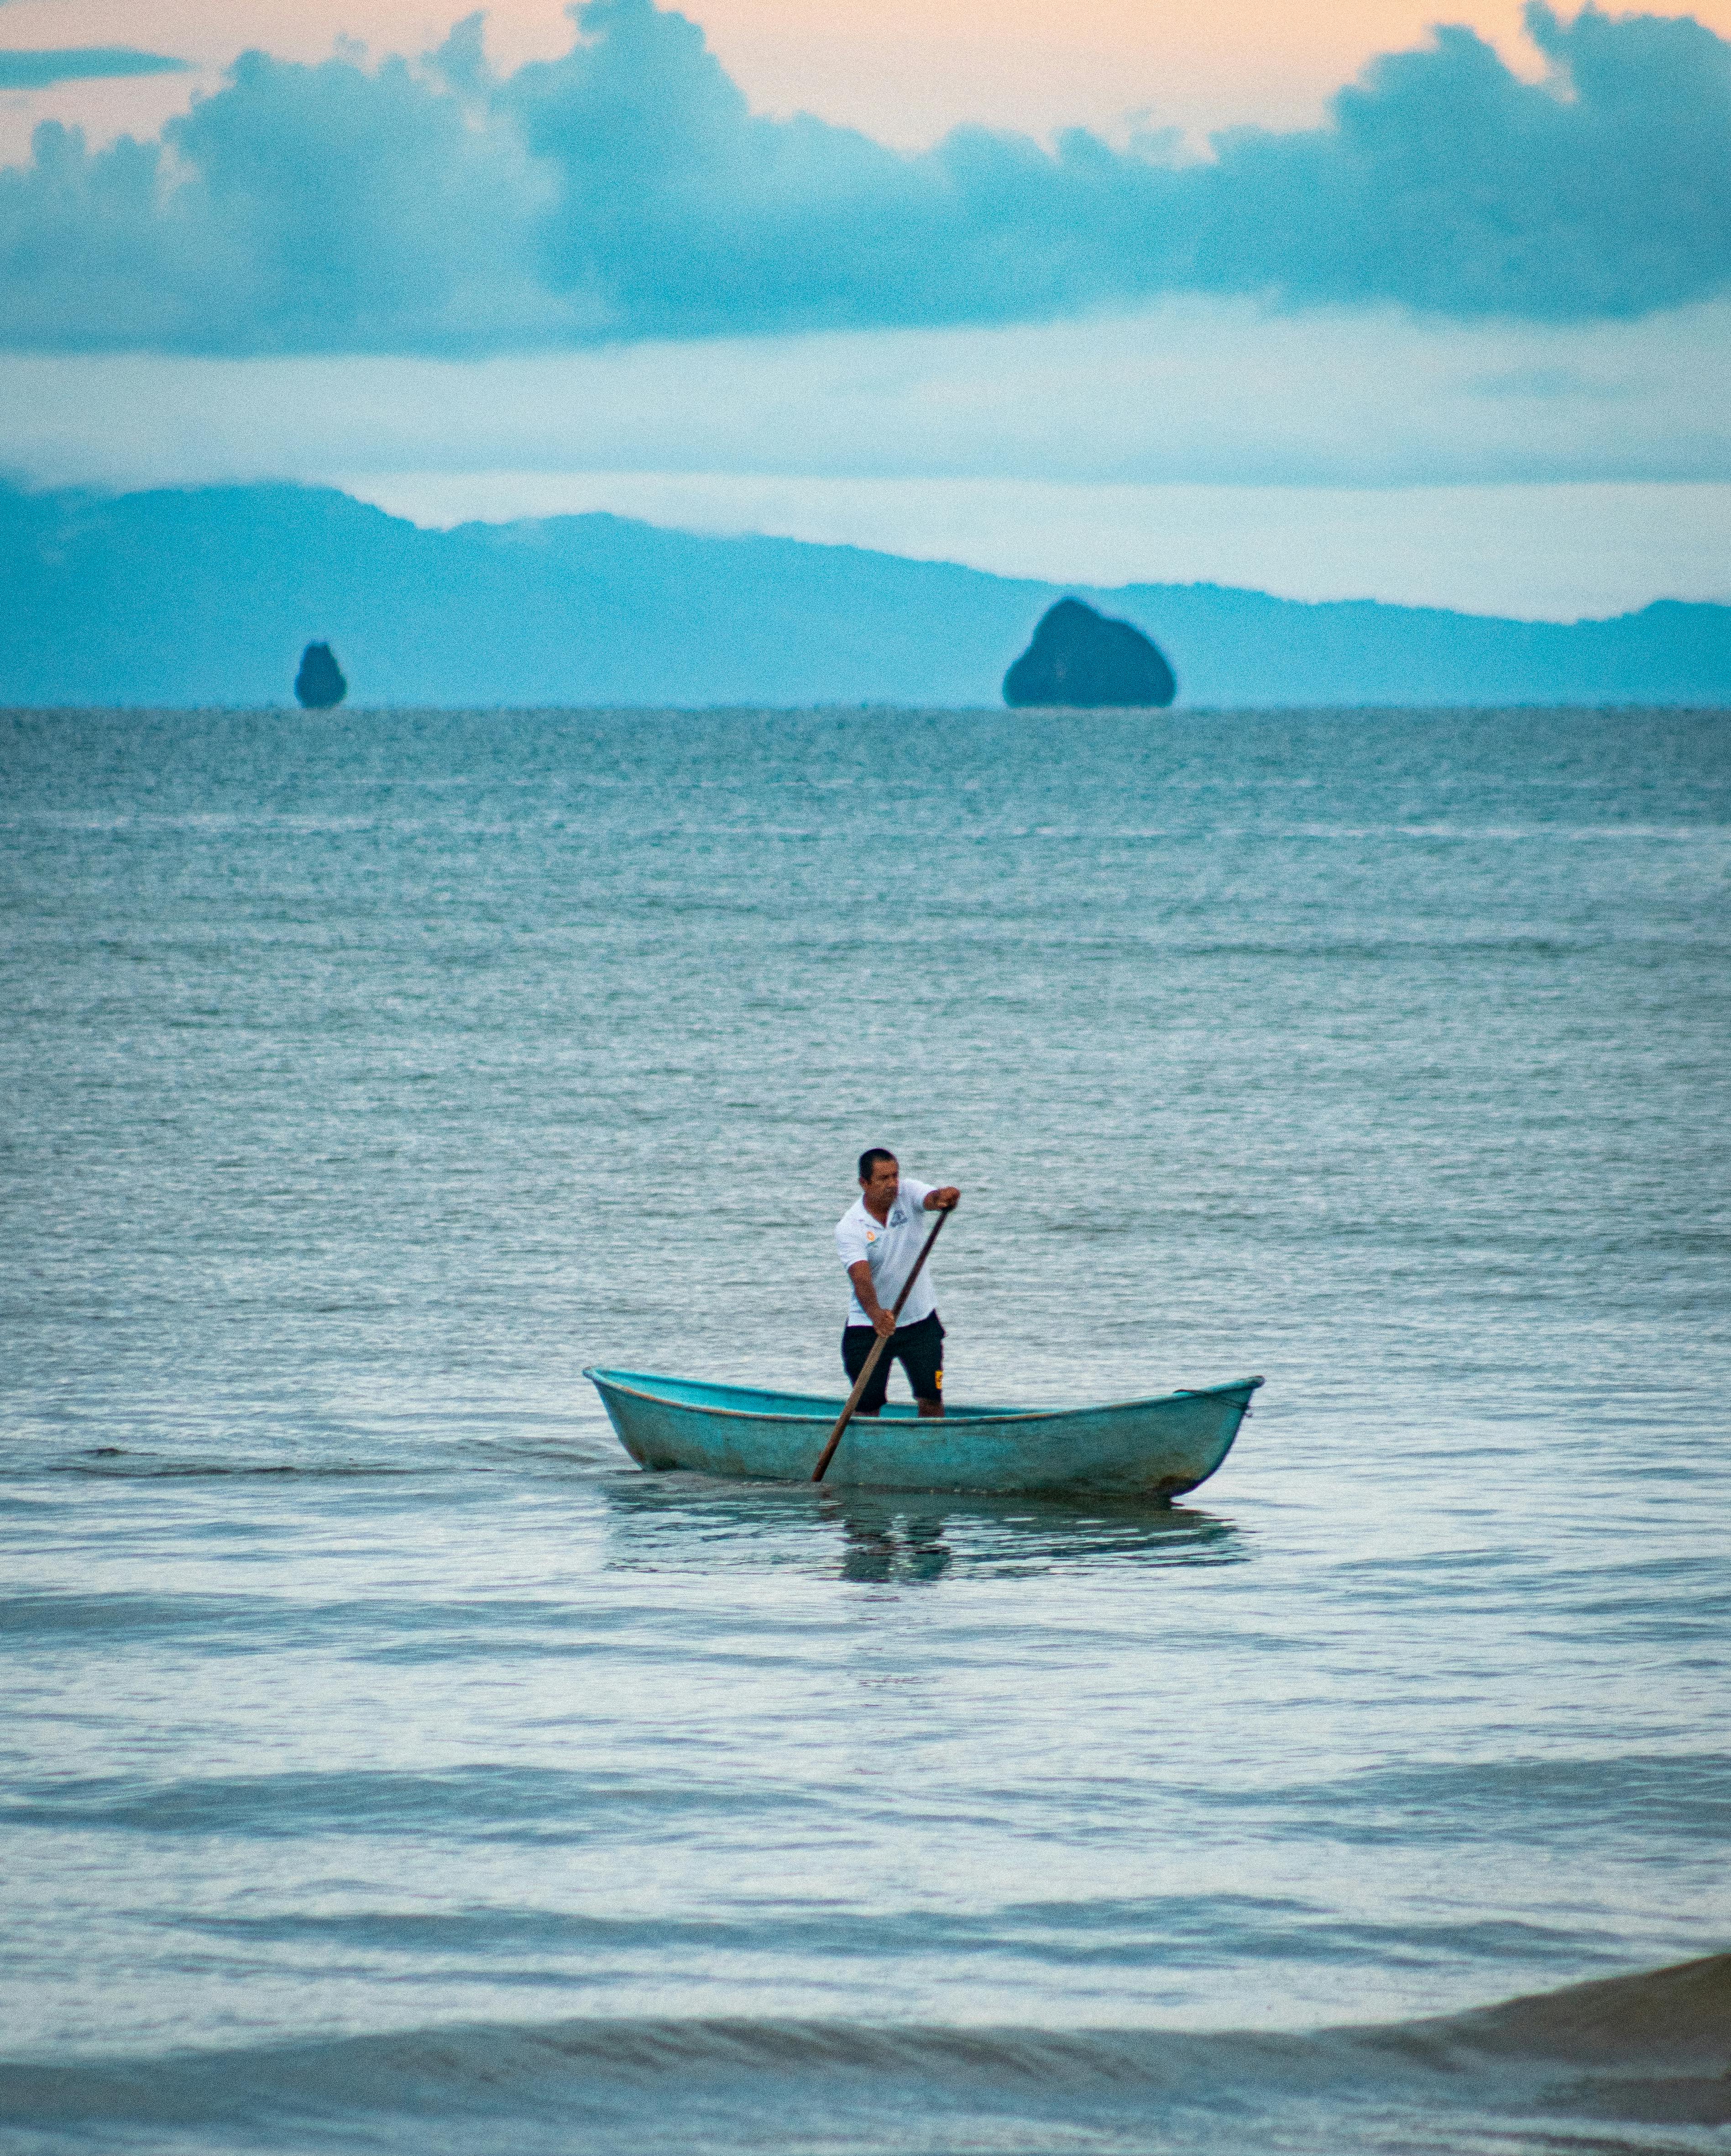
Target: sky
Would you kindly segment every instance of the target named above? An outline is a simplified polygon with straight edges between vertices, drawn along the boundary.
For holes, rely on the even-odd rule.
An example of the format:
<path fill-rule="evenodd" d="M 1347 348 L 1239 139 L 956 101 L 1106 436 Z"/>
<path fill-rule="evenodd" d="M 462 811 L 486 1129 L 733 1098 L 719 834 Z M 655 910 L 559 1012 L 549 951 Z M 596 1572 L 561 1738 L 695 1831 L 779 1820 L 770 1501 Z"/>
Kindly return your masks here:
<path fill-rule="evenodd" d="M 1331 5 L 946 0 L 719 0 L 680 14 L 646 0 L 509 1 L 478 18 L 408 0 L 0 0 L 0 469 L 23 483 L 122 485 L 283 476 L 336 482 L 426 523 L 603 506 L 698 529 L 779 531 L 1080 583 L 1212 580 L 1312 598 L 1369 596 L 1558 619 L 1618 612 L 1662 596 L 1731 600 L 1731 2 L 1682 17 L 1481 5 L 1432 14 L 1386 0 Z"/>

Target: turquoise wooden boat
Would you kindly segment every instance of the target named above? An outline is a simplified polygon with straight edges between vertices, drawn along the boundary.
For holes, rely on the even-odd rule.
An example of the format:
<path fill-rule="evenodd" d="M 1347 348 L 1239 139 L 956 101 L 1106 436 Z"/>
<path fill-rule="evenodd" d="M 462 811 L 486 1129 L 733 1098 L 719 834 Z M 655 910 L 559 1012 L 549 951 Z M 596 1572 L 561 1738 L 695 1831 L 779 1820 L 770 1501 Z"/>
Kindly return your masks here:
<path fill-rule="evenodd" d="M 825 1486 L 958 1492 L 1061 1493 L 1167 1500 L 1195 1488 L 1216 1471 L 1230 1450 L 1261 1377 L 1233 1383 L 1111 1404 L 1060 1410 L 948 1404 L 944 1418 L 920 1419 L 912 1404 L 890 1403 L 881 1417 L 850 1422 L 825 1478 Z M 624 1450 L 645 1470 L 677 1470 L 778 1482 L 809 1482 L 843 1400 L 614 1370 L 588 1368 Z"/>

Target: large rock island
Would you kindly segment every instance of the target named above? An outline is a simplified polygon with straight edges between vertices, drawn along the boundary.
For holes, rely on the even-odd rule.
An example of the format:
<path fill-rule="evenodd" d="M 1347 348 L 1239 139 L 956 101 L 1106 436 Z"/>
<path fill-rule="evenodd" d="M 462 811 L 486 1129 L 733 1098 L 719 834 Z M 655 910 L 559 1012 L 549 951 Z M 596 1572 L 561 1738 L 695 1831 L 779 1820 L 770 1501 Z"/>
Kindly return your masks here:
<path fill-rule="evenodd" d="M 294 685 L 295 696 L 305 709 L 328 711 L 341 703 L 347 694 L 347 683 L 328 643 L 313 642 L 306 646 Z"/>
<path fill-rule="evenodd" d="M 1003 685 L 1004 701 L 1011 706 L 1111 707 L 1165 707 L 1173 702 L 1178 687 L 1173 670 L 1158 647 L 1133 624 L 1103 616 L 1081 601 L 1067 598 L 1051 606 L 1039 623 L 1029 648 L 1009 668 Z"/>

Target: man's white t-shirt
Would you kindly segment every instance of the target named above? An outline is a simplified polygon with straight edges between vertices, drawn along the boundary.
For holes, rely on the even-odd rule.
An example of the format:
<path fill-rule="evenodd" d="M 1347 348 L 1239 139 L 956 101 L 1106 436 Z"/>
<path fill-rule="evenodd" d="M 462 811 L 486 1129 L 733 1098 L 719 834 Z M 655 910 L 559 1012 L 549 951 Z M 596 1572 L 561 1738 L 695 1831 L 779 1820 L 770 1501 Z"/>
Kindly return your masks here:
<path fill-rule="evenodd" d="M 870 1265 L 873 1288 L 882 1307 L 891 1310 L 937 1215 L 924 1212 L 924 1199 L 933 1188 L 902 1174 L 886 1221 L 881 1223 L 868 1211 L 862 1195 L 836 1224 L 835 1242 L 845 1269 L 864 1259 Z M 929 1265 L 922 1272 L 896 1322 L 904 1327 L 920 1322 L 936 1308 L 935 1291 Z M 856 1293 L 850 1292 L 847 1325 L 868 1327 L 871 1322 Z"/>

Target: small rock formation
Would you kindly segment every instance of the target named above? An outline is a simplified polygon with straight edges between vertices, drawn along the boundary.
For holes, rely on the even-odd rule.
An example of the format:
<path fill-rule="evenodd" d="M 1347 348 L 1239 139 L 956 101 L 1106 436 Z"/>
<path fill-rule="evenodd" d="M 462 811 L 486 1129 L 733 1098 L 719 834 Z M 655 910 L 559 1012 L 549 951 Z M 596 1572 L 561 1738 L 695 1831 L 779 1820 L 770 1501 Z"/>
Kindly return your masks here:
<path fill-rule="evenodd" d="M 1028 649 L 1010 666 L 1002 686 L 1005 703 L 1012 706 L 1110 707 L 1163 707 L 1171 704 L 1178 690 L 1174 675 L 1159 648 L 1132 624 L 1105 617 L 1078 599 L 1065 598 L 1054 604 L 1040 620 Z"/>
<path fill-rule="evenodd" d="M 301 706 L 312 710 L 330 710 L 343 701 L 348 685 L 328 644 L 316 641 L 306 646 L 294 685 L 295 693 Z"/>

